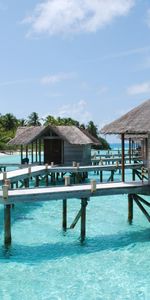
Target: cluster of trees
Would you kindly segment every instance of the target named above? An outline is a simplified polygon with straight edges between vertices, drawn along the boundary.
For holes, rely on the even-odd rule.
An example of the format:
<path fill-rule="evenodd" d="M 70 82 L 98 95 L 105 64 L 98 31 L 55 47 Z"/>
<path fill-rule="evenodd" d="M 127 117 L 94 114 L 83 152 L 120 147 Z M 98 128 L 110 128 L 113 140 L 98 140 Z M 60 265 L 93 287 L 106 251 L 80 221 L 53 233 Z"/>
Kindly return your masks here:
<path fill-rule="evenodd" d="M 8 148 L 7 143 L 10 139 L 14 137 L 16 130 L 19 126 L 36 126 L 45 125 L 45 126 L 49 124 L 54 125 L 74 125 L 82 129 L 86 129 L 92 135 L 100 140 L 102 144 L 102 149 L 110 149 L 109 145 L 106 140 L 100 137 L 99 134 L 97 125 L 95 125 L 93 121 L 89 121 L 88 124 L 80 124 L 78 121 L 71 118 L 64 118 L 58 117 L 56 118 L 50 115 L 49 115 L 44 119 L 40 120 L 38 113 L 34 112 L 32 112 L 28 117 L 27 119 L 17 119 L 13 114 L 9 113 L 2 115 L 0 113 L 0 149 L 6 149 Z"/>

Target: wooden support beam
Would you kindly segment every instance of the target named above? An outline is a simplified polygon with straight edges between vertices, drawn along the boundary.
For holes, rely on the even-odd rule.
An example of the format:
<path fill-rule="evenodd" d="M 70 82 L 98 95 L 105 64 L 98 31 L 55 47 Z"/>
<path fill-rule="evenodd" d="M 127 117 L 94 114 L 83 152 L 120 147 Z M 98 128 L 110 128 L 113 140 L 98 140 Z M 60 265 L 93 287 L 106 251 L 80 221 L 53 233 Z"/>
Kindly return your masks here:
<path fill-rule="evenodd" d="M 128 197 L 128 221 L 130 225 L 132 224 L 133 216 L 133 198 L 131 194 L 129 194 Z"/>
<path fill-rule="evenodd" d="M 47 174 L 45 176 L 45 183 L 47 187 L 48 185 L 48 172 L 46 172 Z"/>
<path fill-rule="evenodd" d="M 132 139 L 132 147 L 131 151 L 132 153 L 132 159 L 134 155 L 134 141 Z"/>
<path fill-rule="evenodd" d="M 10 246 L 11 244 L 11 206 L 12 205 L 8 204 L 4 206 L 4 245 L 6 246 Z"/>
<path fill-rule="evenodd" d="M 136 195 L 137 199 L 149 207 L 150 207 L 150 203 L 138 195 Z"/>
<path fill-rule="evenodd" d="M 67 199 L 63 199 L 63 211 L 62 218 L 63 216 L 62 221 L 62 225 L 63 231 L 66 231 L 67 229 Z"/>
<path fill-rule="evenodd" d="M 131 138 L 129 138 L 129 163 L 131 163 L 131 149 L 132 147 L 131 142 Z"/>
<path fill-rule="evenodd" d="M 134 170 L 135 174 L 135 176 L 136 174 L 138 178 L 142 181 L 143 181 L 143 178 L 141 174 L 138 170 Z"/>
<path fill-rule="evenodd" d="M 136 196 L 135 194 L 134 196 L 134 200 L 140 209 L 148 220 L 150 223 L 150 215 L 149 214 L 140 202 Z"/>
<path fill-rule="evenodd" d="M 81 216 L 81 209 L 80 209 L 76 216 L 74 220 L 70 226 L 70 229 L 73 229 L 76 225 Z"/>
<path fill-rule="evenodd" d="M 29 186 L 29 178 L 25 178 L 24 180 L 24 184 L 25 188 L 28 188 Z"/>
<path fill-rule="evenodd" d="M 135 171 L 136 170 L 132 169 L 132 181 L 135 181 Z"/>
<path fill-rule="evenodd" d="M 39 162 L 41 165 L 41 139 L 39 139 Z"/>
<path fill-rule="evenodd" d="M 86 210 L 87 202 L 87 198 L 82 198 L 81 201 L 81 235 L 80 240 L 81 238 L 81 243 L 84 242 L 86 235 Z"/>
<path fill-rule="evenodd" d="M 113 183 L 114 179 L 114 170 L 112 170 L 111 173 L 111 180 Z"/>
<path fill-rule="evenodd" d="M 38 160 L 38 153 L 37 155 L 38 149 L 37 141 L 36 139 L 35 145 L 36 157 L 36 163 Z"/>
<path fill-rule="evenodd" d="M 33 163 L 34 162 L 33 153 L 33 143 L 32 141 L 31 148 L 31 162 Z"/>
<path fill-rule="evenodd" d="M 103 171 L 100 171 L 100 182 L 103 182 Z"/>
<path fill-rule="evenodd" d="M 51 183 L 54 184 L 55 184 L 55 173 L 51 173 Z"/>
<path fill-rule="evenodd" d="M 38 187 L 39 187 L 39 176 L 36 176 L 35 179 L 35 186 Z"/>
<path fill-rule="evenodd" d="M 28 145 L 26 145 L 26 158 L 28 158 Z"/>
<path fill-rule="evenodd" d="M 124 140 L 124 133 L 122 133 L 121 136 L 121 141 L 122 155 L 122 182 L 126 181 L 125 180 L 125 147 L 124 143 L 125 145 Z"/>
<path fill-rule="evenodd" d="M 22 144 L 20 148 L 21 154 L 21 163 L 22 165 L 23 153 L 23 146 Z"/>

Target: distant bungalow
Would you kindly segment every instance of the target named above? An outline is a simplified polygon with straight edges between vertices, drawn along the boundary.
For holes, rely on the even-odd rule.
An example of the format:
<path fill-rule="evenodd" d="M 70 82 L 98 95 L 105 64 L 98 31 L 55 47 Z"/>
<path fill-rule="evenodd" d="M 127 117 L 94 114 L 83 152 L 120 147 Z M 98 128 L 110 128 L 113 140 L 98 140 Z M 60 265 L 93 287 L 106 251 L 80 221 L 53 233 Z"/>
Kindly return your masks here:
<path fill-rule="evenodd" d="M 122 145 L 122 179 L 124 182 L 124 140 L 129 137 L 129 141 L 132 139 L 141 139 L 142 141 L 142 153 L 144 162 L 146 167 L 150 168 L 150 100 L 148 100 L 143 103 L 122 116 L 116 120 L 107 125 L 102 128 L 100 132 L 104 134 L 112 134 L 121 135 Z"/>
<path fill-rule="evenodd" d="M 101 145 L 100 141 L 94 137 L 85 130 L 82 130 L 75 126 L 53 126 L 50 125 L 46 126 L 39 126 L 23 127 L 19 127 L 16 132 L 16 136 L 8 142 L 11 145 L 21 145 L 21 163 L 28 162 L 29 160 L 29 148 L 31 152 L 31 163 L 44 163 L 51 164 L 52 161 L 55 164 L 68 165 L 72 165 L 73 160 L 83 165 L 87 165 L 91 164 L 91 145 Z M 25 158 L 23 157 L 25 150 Z"/>

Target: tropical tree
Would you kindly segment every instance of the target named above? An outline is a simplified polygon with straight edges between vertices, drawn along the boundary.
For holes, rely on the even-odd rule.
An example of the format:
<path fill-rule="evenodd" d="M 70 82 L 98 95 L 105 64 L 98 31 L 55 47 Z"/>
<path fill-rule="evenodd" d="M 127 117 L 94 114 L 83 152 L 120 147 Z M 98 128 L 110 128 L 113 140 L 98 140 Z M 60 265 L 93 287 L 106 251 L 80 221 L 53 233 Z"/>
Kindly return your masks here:
<path fill-rule="evenodd" d="M 3 129 L 7 131 L 13 130 L 12 131 L 16 130 L 16 129 L 18 125 L 18 121 L 17 118 L 12 114 L 8 113 L 2 116 L 0 116 L 0 123 Z"/>
<path fill-rule="evenodd" d="M 34 112 L 32 112 L 28 117 L 27 121 L 27 125 L 32 126 L 40 126 L 41 125 L 40 120 L 38 113 Z"/>
<path fill-rule="evenodd" d="M 18 126 L 26 126 L 27 125 L 27 121 L 23 118 L 21 119 L 19 119 L 18 122 Z"/>
<path fill-rule="evenodd" d="M 45 118 L 44 125 L 47 126 L 49 124 L 54 125 L 58 125 L 57 122 L 57 121 L 53 116 L 49 115 Z"/>
<path fill-rule="evenodd" d="M 73 126 L 73 125 L 79 127 L 80 123 L 79 125 L 79 122 L 69 117 L 68 118 L 64 118 L 58 117 L 57 120 L 58 125 L 62 125 Z"/>
<path fill-rule="evenodd" d="M 89 121 L 89 122 L 86 127 L 86 128 L 90 134 L 91 134 L 95 137 L 98 138 L 98 129 L 96 125 L 95 125 L 93 121 Z"/>

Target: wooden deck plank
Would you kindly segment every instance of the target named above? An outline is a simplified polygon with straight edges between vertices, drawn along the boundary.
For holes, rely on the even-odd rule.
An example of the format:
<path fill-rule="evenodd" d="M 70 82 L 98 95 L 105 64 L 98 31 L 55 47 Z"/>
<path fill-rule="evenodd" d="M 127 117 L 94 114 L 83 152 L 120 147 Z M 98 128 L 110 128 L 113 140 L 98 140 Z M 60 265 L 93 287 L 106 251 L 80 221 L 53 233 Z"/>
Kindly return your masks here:
<path fill-rule="evenodd" d="M 70 166 L 53 166 L 55 167 L 48 166 L 48 168 L 46 170 L 46 167 L 44 165 L 32 166 L 29 165 L 28 167 L 7 172 L 7 179 L 10 179 L 12 183 L 18 180 L 22 180 L 30 176 L 43 175 L 45 174 L 48 169 L 49 172 L 52 173 L 64 173 L 68 172 L 72 173 L 81 172 L 103 171 L 109 171 L 114 170 L 121 169 L 121 164 L 117 166 L 113 165 L 98 165 L 92 166 L 94 165 L 86 166 L 80 166 L 79 168 Z M 138 163 L 134 164 L 126 164 L 125 167 L 127 169 L 140 169 L 142 166 L 142 164 Z M 2 184 L 3 180 L 3 173 L 1 173 L 0 176 L 0 184 Z M 31 171 L 29 174 L 28 168 L 30 167 L 31 169 Z"/>
<path fill-rule="evenodd" d="M 7 204 L 11 204 L 17 202 L 28 202 L 45 201 L 60 200 L 64 199 L 77 198 L 77 199 L 94 197 L 103 196 L 123 194 L 141 194 L 150 195 L 150 185 L 146 182 L 147 183 L 135 182 L 127 182 L 125 183 L 121 182 L 117 183 L 97 184 L 97 188 L 95 192 L 91 192 L 91 184 L 78 185 L 57 187 L 36 188 L 30 189 L 24 189 L 8 190 L 8 199 L 3 199 L 3 193 L 4 192 L 0 191 L 0 203 Z"/>

